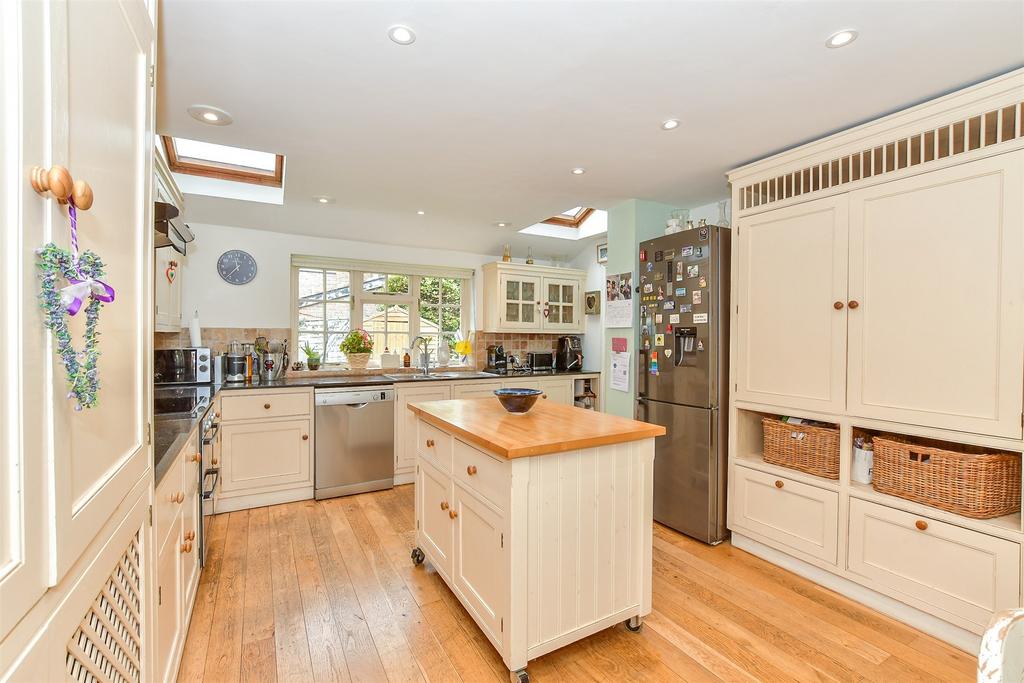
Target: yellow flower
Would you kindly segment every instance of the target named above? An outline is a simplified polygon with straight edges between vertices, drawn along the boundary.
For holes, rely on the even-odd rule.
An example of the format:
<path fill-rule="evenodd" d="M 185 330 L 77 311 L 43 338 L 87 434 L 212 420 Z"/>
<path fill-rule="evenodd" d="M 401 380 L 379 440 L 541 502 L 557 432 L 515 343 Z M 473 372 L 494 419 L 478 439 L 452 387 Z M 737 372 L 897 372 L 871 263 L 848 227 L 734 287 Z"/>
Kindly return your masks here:
<path fill-rule="evenodd" d="M 454 347 L 457 354 L 465 356 L 472 353 L 472 346 L 470 341 L 466 340 L 456 342 L 455 347 Z"/>

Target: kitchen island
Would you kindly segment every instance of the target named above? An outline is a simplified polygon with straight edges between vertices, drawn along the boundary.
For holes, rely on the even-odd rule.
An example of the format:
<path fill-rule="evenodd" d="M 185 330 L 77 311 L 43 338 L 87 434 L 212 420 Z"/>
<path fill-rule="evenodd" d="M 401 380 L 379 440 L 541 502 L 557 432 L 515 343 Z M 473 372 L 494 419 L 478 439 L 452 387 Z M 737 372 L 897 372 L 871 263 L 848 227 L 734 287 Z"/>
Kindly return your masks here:
<path fill-rule="evenodd" d="M 504 659 L 514 681 L 528 681 L 526 662 L 625 620 L 630 629 L 639 630 L 642 617 L 651 612 L 652 518 L 654 438 L 665 434 L 664 427 L 541 400 L 527 414 L 507 414 L 495 397 L 414 403 L 408 407 L 416 416 L 416 547 L 411 558 L 418 564 L 428 559 Z"/>

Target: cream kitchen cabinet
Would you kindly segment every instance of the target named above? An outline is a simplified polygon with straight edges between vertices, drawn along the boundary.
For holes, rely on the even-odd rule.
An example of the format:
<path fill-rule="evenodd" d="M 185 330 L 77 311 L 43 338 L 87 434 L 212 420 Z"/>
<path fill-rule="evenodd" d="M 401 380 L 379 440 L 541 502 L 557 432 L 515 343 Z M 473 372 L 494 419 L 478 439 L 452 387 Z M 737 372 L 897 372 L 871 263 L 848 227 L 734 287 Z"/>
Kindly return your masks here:
<path fill-rule="evenodd" d="M 473 380 L 475 381 L 456 382 L 451 385 L 451 399 L 475 398 L 494 397 L 493 392 L 502 387 L 502 381 L 491 381 Z"/>
<path fill-rule="evenodd" d="M 505 379 L 502 383 L 502 388 L 526 388 L 539 389 L 545 392 L 540 399 L 568 405 L 574 405 L 574 382 L 572 378 L 553 377 L 544 379 L 533 378 L 525 379 Z"/>
<path fill-rule="evenodd" d="M 313 409 L 313 392 L 311 387 L 291 390 L 229 390 L 220 398 L 221 426 L 214 445 L 214 456 L 220 468 L 220 480 L 216 506 L 217 513 L 313 498 L 313 452 L 314 434 Z"/>
<path fill-rule="evenodd" d="M 733 367 L 734 397 L 739 400 L 819 410 L 842 410 L 845 404 L 846 354 L 847 247 L 848 199 L 843 194 L 745 218 L 734 235 L 733 293 L 737 314 L 733 330 L 736 361 Z"/>
<path fill-rule="evenodd" d="M 1016 151 L 850 193 L 849 364 L 847 412 L 859 416 L 1014 438 L 1022 436 L 1022 400 L 1024 389 L 1024 153 Z"/>
<path fill-rule="evenodd" d="M 491 332 L 520 331 L 554 333 L 581 333 L 584 329 L 581 296 L 585 275 L 583 271 L 545 266 L 497 262 L 484 265 L 484 331 Z"/>
<path fill-rule="evenodd" d="M 186 257 L 179 253 L 173 247 L 162 247 L 154 251 L 154 330 L 158 332 L 180 332 L 182 325 L 182 300 L 183 276 Z M 173 205 L 183 214 L 184 210 L 184 198 L 173 178 L 161 150 L 157 149 L 154 158 L 154 191 L 156 200 Z"/>
<path fill-rule="evenodd" d="M 453 387 L 450 382 L 431 381 L 423 385 L 397 384 L 395 388 L 395 405 L 394 409 L 395 431 L 394 435 L 396 484 L 411 482 L 416 460 L 417 421 L 414 414 L 408 409 L 410 403 L 453 399 Z"/>
<path fill-rule="evenodd" d="M 178 656 L 185 630 L 183 604 L 183 568 L 181 559 L 184 549 L 184 543 L 181 532 L 181 511 L 173 520 L 173 529 L 157 552 L 156 566 L 157 576 L 157 592 L 155 621 L 156 635 L 155 669 L 158 681 L 173 681 L 176 673 Z"/>

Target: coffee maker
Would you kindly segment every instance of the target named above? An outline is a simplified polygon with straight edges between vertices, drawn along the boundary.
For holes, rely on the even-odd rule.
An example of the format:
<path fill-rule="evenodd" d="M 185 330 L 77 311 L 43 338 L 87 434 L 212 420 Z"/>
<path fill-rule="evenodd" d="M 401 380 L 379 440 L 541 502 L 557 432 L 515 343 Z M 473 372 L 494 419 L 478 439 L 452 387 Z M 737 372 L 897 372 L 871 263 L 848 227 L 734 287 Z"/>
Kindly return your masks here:
<path fill-rule="evenodd" d="M 555 365 L 557 370 L 564 371 L 572 371 L 579 372 L 583 370 L 583 361 L 582 342 L 580 336 L 560 336 L 558 342 Z"/>
<path fill-rule="evenodd" d="M 487 347 L 487 360 L 486 369 L 501 374 L 505 374 L 507 370 L 507 358 L 506 353 L 502 345 L 492 345 Z"/>

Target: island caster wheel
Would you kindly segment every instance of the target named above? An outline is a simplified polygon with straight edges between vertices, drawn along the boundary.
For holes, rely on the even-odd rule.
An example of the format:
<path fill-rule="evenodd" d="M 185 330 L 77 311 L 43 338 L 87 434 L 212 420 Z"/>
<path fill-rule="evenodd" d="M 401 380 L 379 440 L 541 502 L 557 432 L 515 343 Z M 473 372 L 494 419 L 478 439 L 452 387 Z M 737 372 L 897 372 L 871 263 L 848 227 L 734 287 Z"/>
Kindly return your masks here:
<path fill-rule="evenodd" d="M 530 683 L 530 678 L 529 674 L 524 668 L 519 670 L 510 672 L 510 677 L 511 683 Z"/>
<path fill-rule="evenodd" d="M 422 550 L 418 546 L 412 550 L 411 554 L 411 558 L 415 566 L 423 563 L 425 559 L 425 555 Z"/>
<path fill-rule="evenodd" d="M 639 632 L 642 627 L 642 620 L 640 616 L 632 617 L 624 623 L 627 629 L 632 632 Z"/>

